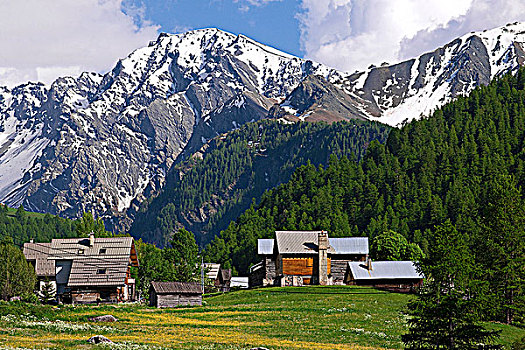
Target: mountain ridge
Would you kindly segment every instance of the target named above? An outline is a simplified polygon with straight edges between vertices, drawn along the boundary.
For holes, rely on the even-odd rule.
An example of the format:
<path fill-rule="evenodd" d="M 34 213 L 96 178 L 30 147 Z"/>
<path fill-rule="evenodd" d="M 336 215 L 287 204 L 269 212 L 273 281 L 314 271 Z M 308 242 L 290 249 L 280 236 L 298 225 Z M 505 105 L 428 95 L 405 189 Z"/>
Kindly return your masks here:
<path fill-rule="evenodd" d="M 396 125 L 427 114 L 440 105 L 508 71 L 513 71 L 525 61 L 525 24 L 515 23 L 497 29 L 465 35 L 438 49 L 414 59 L 383 67 L 372 67 L 363 72 L 349 73 L 338 71 L 318 63 L 292 56 L 241 35 L 236 35 L 216 29 L 202 29 L 180 34 L 161 34 L 146 47 L 135 50 L 106 74 L 84 73 L 77 78 L 67 77 L 58 79 L 48 87 L 38 83 L 29 83 L 10 89 L 0 87 L 0 201 L 15 206 L 22 204 L 30 210 L 77 218 L 85 210 L 103 217 L 118 231 L 126 231 L 135 212 L 146 198 L 157 195 L 165 185 L 166 175 L 175 163 L 190 155 L 211 139 L 245 123 L 271 117 L 289 121 L 332 121 L 354 119 L 369 119 Z"/>

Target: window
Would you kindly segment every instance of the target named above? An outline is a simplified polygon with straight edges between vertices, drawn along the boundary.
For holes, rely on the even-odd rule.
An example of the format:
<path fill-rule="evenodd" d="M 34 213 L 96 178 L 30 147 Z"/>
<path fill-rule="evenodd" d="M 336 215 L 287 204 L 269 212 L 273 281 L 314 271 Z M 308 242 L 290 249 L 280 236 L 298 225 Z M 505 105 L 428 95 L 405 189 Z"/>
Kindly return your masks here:
<path fill-rule="evenodd" d="M 107 269 L 105 268 L 100 268 L 98 269 L 97 270 L 97 274 L 105 274 L 107 273 Z"/>
<path fill-rule="evenodd" d="M 99 250 L 99 254 L 106 254 L 107 249 L 105 248 L 100 248 Z"/>
<path fill-rule="evenodd" d="M 84 253 L 84 249 L 78 249 L 77 255 L 78 254 L 79 255 L 83 255 Z"/>

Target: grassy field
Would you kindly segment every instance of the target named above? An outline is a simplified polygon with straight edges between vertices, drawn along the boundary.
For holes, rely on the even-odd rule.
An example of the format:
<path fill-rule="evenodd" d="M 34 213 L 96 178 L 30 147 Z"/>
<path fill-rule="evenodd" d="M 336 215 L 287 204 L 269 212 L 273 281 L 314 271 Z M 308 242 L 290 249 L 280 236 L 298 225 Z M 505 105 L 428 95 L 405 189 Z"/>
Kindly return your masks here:
<path fill-rule="evenodd" d="M 188 349 L 248 349 L 259 346 L 271 349 L 322 349 L 403 348 L 399 336 L 405 332 L 406 317 L 401 311 L 411 296 L 380 291 L 370 288 L 346 287 L 312 287 L 294 288 L 288 287 L 234 292 L 206 299 L 206 305 L 201 307 L 160 310 L 139 306 L 122 305 L 24 309 L 23 304 L 18 311 L 5 304 L 0 307 L 0 348 L 28 348 L 71 349 L 107 348 L 120 349 L 156 349 L 165 348 Z M 496 324 L 489 325 L 503 330 L 502 340 L 506 346 L 525 334 L 523 329 Z M 110 346 L 92 346 L 87 343 L 87 338 L 100 333 L 117 343 Z M 118 318 L 120 322 L 100 324 L 88 321 L 92 316 L 111 314 Z"/>
<path fill-rule="evenodd" d="M 30 217 L 42 217 L 42 219 L 45 215 L 46 214 L 27 211 L 26 210 L 26 215 L 28 215 Z M 15 217 L 17 209 L 15 208 L 11 208 L 9 207 L 7 211 L 7 216 L 11 217 Z"/>

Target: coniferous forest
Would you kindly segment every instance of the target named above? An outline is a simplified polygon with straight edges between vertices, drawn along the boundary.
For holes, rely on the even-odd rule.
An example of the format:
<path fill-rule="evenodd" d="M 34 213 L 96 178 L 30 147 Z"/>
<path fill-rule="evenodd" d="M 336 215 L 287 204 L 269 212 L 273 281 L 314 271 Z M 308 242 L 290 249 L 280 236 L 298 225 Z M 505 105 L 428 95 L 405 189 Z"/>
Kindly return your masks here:
<path fill-rule="evenodd" d="M 285 124 L 275 120 L 263 120 L 245 125 L 239 129 L 212 140 L 190 159 L 179 164 L 172 169 L 163 192 L 156 198 L 145 204 L 136 217 L 131 230 L 133 236 L 161 246 L 168 245 L 172 233 L 183 227 L 193 232 L 201 246 L 208 242 L 249 207 L 253 199 L 258 200 L 265 191 L 289 180 L 295 169 L 309 161 L 316 165 L 327 163 L 331 154 L 341 157 L 346 156 L 359 159 L 363 156 L 369 144 L 374 140 L 384 143 L 391 128 L 386 125 L 374 122 L 351 121 L 331 124 L 321 123 L 305 123 Z"/>
<path fill-rule="evenodd" d="M 487 318 L 508 322 L 510 318 L 523 314 L 525 204 L 523 198 L 525 175 L 525 72 L 522 68 L 516 76 L 507 75 L 487 86 L 479 87 L 467 97 L 461 97 L 438 110 L 430 117 L 413 122 L 391 131 L 386 144 L 372 141 L 362 161 L 358 162 L 332 155 L 327 167 L 307 164 L 296 170 L 289 181 L 264 194 L 258 204 L 254 204 L 206 247 L 207 260 L 222 263 L 233 268 L 237 273 L 246 274 L 250 266 L 258 261 L 256 245 L 257 239 L 273 237 L 275 230 L 328 230 L 331 237 L 348 236 L 367 236 L 371 239 L 389 230 L 401 233 L 409 242 L 418 244 L 427 255 L 436 241 L 434 234 L 438 226 L 447 222 L 463 237 L 468 248 L 463 251 L 471 255 L 471 278 L 485 284 L 487 307 L 482 310 Z"/>
<path fill-rule="evenodd" d="M 0 204 L 0 240 L 7 238 L 11 239 L 19 246 L 33 238 L 37 242 L 49 242 L 53 238 L 65 238 L 77 236 L 76 227 L 76 221 L 62 218 L 49 214 L 39 214 L 30 212 L 26 212 L 22 206 L 17 209 L 8 208 L 7 206 Z"/>

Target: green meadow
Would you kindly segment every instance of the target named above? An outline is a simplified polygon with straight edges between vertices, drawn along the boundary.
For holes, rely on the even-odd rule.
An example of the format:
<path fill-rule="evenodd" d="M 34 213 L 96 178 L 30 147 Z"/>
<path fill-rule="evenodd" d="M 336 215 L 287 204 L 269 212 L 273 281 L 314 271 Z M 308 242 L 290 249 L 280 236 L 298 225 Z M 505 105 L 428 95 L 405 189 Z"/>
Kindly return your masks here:
<path fill-rule="evenodd" d="M 403 313 L 406 304 L 412 296 L 403 294 L 391 293 L 365 287 L 333 287 L 268 288 L 234 292 L 206 298 L 203 306 L 160 310 L 139 305 L 72 306 L 48 307 L 18 303 L 12 304 L 0 303 L 0 348 L 75 349 L 248 349 L 255 347 L 264 347 L 270 349 L 350 349 L 373 348 L 402 349 L 401 335 L 406 331 L 407 316 Z M 502 329 L 501 343 L 508 346 L 525 335 L 525 330 L 515 327 L 498 324 L 487 324 L 490 328 Z M 87 341 L 92 335 L 104 335 L 115 343 L 107 345 L 91 345 Z M 114 323 L 98 323 L 89 321 L 93 316 L 112 314 L 120 320 Z"/>

